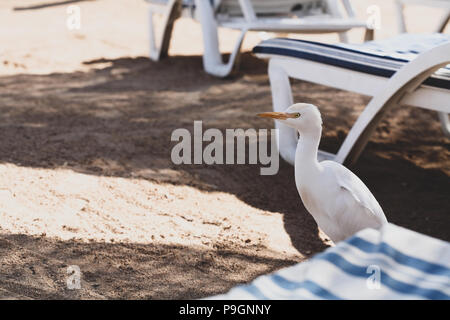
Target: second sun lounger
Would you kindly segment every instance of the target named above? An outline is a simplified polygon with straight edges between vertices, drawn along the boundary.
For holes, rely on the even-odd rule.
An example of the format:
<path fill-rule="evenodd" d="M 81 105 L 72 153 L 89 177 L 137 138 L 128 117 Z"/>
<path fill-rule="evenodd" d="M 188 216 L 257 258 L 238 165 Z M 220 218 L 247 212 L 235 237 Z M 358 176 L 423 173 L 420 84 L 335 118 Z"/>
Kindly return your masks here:
<path fill-rule="evenodd" d="M 338 33 L 342 42 L 346 42 L 346 31 L 355 28 L 366 28 L 366 40 L 373 39 L 373 30 L 367 27 L 365 22 L 357 20 L 349 0 L 196 0 L 146 0 L 149 4 L 150 50 L 150 58 L 155 61 L 167 56 L 171 34 L 175 20 L 182 16 L 194 18 L 201 23 L 204 48 L 203 59 L 204 68 L 207 73 L 220 77 L 226 77 L 235 69 L 243 40 L 248 31 L 263 31 L 279 33 Z M 242 31 L 227 63 L 223 62 L 219 48 L 218 27 L 230 28 Z M 161 37 L 157 41 L 153 20 L 154 13 L 164 15 L 163 30 Z M 345 9 L 345 14 L 341 13 L 338 5 L 340 1 Z"/>

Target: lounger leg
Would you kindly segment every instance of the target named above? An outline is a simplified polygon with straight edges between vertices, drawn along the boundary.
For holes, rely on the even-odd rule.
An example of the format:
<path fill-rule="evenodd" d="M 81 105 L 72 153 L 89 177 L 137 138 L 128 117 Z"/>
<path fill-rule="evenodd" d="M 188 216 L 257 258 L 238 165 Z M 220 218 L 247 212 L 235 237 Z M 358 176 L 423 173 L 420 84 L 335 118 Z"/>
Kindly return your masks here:
<path fill-rule="evenodd" d="M 397 10 L 397 14 L 398 26 L 400 33 L 405 33 L 407 32 L 405 19 L 404 12 L 404 5 L 402 1 L 397 0 L 396 2 Z M 441 21 L 440 21 L 437 29 L 436 32 L 443 33 L 445 29 L 450 20 L 450 11 L 448 11 Z"/>
<path fill-rule="evenodd" d="M 354 124 L 336 156 L 335 161 L 349 165 L 353 165 L 356 161 L 370 138 L 378 123 L 389 108 L 400 103 L 405 94 L 413 91 L 419 86 L 431 75 L 437 70 L 450 62 L 450 44 L 444 44 L 423 53 L 399 70 L 394 76 L 390 78 L 385 87 L 381 89 L 377 95 L 375 95 Z M 447 124 L 449 120 L 440 119 Z"/>
<path fill-rule="evenodd" d="M 450 123 L 449 116 L 448 114 L 443 112 L 439 112 L 438 115 L 441 123 L 442 129 L 445 135 L 450 138 Z M 443 33 L 450 20 L 450 11 L 448 11 L 446 15 L 441 21 L 438 27 L 438 32 Z"/>
<path fill-rule="evenodd" d="M 272 95 L 273 109 L 277 112 L 284 112 L 289 106 L 293 104 L 293 100 L 291 87 L 288 75 L 287 74 L 282 67 L 278 66 L 276 59 L 270 59 L 268 70 L 270 81 Z M 278 148 L 281 156 L 284 160 L 293 165 L 295 162 L 295 152 L 297 145 L 297 134 L 293 129 L 275 120 L 275 128 L 279 130 L 277 132 L 279 144 Z"/>
<path fill-rule="evenodd" d="M 438 31 L 439 33 L 443 33 L 446 27 L 450 20 L 450 10 L 445 17 L 444 15 L 444 17 L 441 21 L 438 27 Z"/>
<path fill-rule="evenodd" d="M 339 40 L 342 43 L 349 43 L 349 41 L 348 37 L 347 32 L 340 32 L 339 34 L 338 32 Z"/>
<path fill-rule="evenodd" d="M 337 0 L 327 0 L 326 3 L 326 9 L 327 13 L 336 18 L 341 18 L 344 16 L 339 8 Z M 344 43 L 348 43 L 349 42 L 347 32 L 339 32 L 338 34 L 340 42 Z"/>
<path fill-rule="evenodd" d="M 443 112 L 439 112 L 438 115 L 441 123 L 442 129 L 445 135 L 450 138 L 450 125 L 449 114 Z"/>
<path fill-rule="evenodd" d="M 220 77 L 226 77 L 234 70 L 236 61 L 240 53 L 240 49 L 247 30 L 242 30 L 240 35 L 227 63 L 223 62 L 221 54 L 219 50 L 218 27 L 217 23 L 215 19 L 213 9 L 208 1 L 200 0 L 195 1 L 199 20 L 202 28 L 202 32 L 204 48 L 203 61 L 205 71 L 210 74 Z"/>
<path fill-rule="evenodd" d="M 339 151 L 336 156 L 335 161 L 340 163 L 344 163 L 349 166 L 354 165 L 370 139 L 370 137 L 375 130 L 379 122 L 382 118 L 387 110 L 394 105 L 393 103 L 379 104 L 375 103 L 373 99 L 359 117 L 351 129 Z"/>
<path fill-rule="evenodd" d="M 404 33 L 407 32 L 406 27 L 406 25 L 404 13 L 404 6 L 402 2 L 398 0 L 396 2 L 396 9 L 398 25 L 398 29 L 400 33 Z"/>
<path fill-rule="evenodd" d="M 168 4 L 163 7 L 160 5 L 150 5 L 149 12 L 149 23 L 150 59 L 157 61 L 163 58 L 168 56 L 168 51 L 172 32 L 174 23 L 176 19 L 180 16 L 181 12 L 181 0 L 170 0 Z M 164 15 L 163 30 L 161 37 L 158 44 L 155 34 L 155 30 L 153 22 L 153 16 L 156 12 Z"/>

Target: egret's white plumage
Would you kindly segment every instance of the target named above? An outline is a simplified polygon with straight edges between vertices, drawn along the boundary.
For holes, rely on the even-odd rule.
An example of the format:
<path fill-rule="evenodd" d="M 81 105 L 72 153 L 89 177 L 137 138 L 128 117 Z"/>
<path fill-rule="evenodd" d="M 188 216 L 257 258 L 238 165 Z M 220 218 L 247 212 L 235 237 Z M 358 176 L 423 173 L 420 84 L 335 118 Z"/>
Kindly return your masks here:
<path fill-rule="evenodd" d="M 322 128 L 322 122 L 319 110 L 315 105 L 299 103 L 291 106 L 284 113 L 272 112 L 260 114 L 260 116 L 274 118 L 297 130 L 300 134 L 295 157 L 295 180 L 298 191 L 305 207 L 314 218 L 320 228 L 335 242 L 343 240 L 365 228 L 380 228 L 387 220 L 380 205 L 365 184 L 353 173 L 341 164 L 331 161 L 318 162 L 317 157 Z"/>

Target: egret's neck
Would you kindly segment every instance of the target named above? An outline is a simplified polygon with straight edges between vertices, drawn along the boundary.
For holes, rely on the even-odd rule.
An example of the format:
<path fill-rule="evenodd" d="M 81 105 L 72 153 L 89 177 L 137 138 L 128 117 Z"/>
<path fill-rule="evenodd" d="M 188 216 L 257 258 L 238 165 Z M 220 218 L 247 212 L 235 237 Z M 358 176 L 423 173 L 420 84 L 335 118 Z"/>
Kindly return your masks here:
<path fill-rule="evenodd" d="M 295 161 L 295 169 L 300 173 L 313 173 L 319 170 L 320 166 L 317 158 L 318 156 L 318 151 L 321 135 L 321 128 L 318 128 L 317 130 L 309 132 L 300 133 L 300 137 L 298 141 L 296 152 Z"/>

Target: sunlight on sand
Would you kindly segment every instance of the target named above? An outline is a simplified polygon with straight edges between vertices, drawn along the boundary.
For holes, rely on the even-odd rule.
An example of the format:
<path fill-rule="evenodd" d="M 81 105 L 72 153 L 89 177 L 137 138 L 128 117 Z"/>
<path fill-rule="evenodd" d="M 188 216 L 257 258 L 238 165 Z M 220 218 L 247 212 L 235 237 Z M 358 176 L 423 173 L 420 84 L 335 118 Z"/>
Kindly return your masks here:
<path fill-rule="evenodd" d="M 93 176 L 64 169 L 53 170 L 28 168 L 8 164 L 0 166 L 0 178 L 3 182 L 0 188 L 0 229 L 2 233 L 12 233 L 52 237 L 64 240 L 76 239 L 86 241 L 124 242 L 178 244 L 207 247 L 218 246 L 223 242 L 232 243 L 238 246 L 250 246 L 281 252 L 287 255 L 299 255 L 298 251 L 293 247 L 289 236 L 284 229 L 282 214 L 264 211 L 254 208 L 237 199 L 234 195 L 222 192 L 204 192 L 188 186 L 169 186 L 152 182 L 150 179 L 176 173 L 175 171 L 156 172 L 152 170 L 145 170 L 148 180 Z"/>
<path fill-rule="evenodd" d="M 76 70 L 89 70 L 82 62 L 99 58 L 116 58 L 125 56 L 132 57 L 148 55 L 148 37 L 147 4 L 142 0 L 129 0 L 106 5 L 101 1 L 88 1 L 76 3 L 81 9 L 81 30 L 69 31 L 65 25 L 67 17 L 66 6 L 51 6 L 37 10 L 12 10 L 19 5 L 13 1 L 0 5 L 0 21 L 9 27 L 0 29 L 0 37 L 6 43 L 14 42 L 14 48 L 4 47 L 0 49 L 0 74 L 30 73 L 43 74 L 55 72 L 72 72 Z M 180 19 L 175 25 L 169 55 L 198 55 L 202 53 L 201 29 L 199 24 L 189 19 Z M 368 19 L 367 6 L 378 5 L 382 10 L 381 29 L 376 31 L 376 39 L 391 37 L 397 32 L 396 13 L 393 1 L 379 0 L 359 0 L 353 2 L 356 14 L 361 20 Z M 418 20 L 406 19 L 410 32 L 424 32 L 424 30 L 433 30 L 433 23 L 438 21 L 440 14 L 438 9 L 410 6 L 405 10 L 408 17 L 431 17 Z M 221 40 L 221 50 L 226 53 L 231 51 L 240 32 L 221 28 L 219 36 Z M 329 42 L 339 41 L 337 35 L 301 35 L 289 34 L 289 36 L 310 40 Z M 263 39 L 256 31 L 247 35 L 243 47 L 248 52 Z M 349 32 L 350 42 L 361 42 L 363 38 L 363 30 L 353 30 Z M 36 6 L 36 1 L 21 0 L 20 7 Z M 161 18 L 155 17 L 157 27 L 161 26 Z"/>

